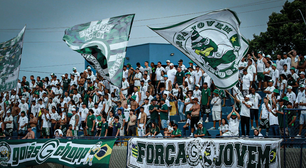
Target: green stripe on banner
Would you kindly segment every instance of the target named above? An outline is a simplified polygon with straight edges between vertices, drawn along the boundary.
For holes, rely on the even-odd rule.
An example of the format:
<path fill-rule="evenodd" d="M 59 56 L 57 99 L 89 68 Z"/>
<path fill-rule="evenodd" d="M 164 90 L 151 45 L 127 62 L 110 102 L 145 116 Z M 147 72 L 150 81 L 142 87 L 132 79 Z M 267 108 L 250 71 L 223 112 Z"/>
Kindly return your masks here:
<path fill-rule="evenodd" d="M 34 166 L 45 163 L 55 163 L 71 167 L 76 167 L 80 168 L 85 167 L 109 167 L 109 161 L 112 153 L 112 149 L 116 139 L 90 140 L 78 140 L 56 139 L 41 139 L 37 140 L 9 140 L 0 142 L 0 167 L 29 167 Z"/>

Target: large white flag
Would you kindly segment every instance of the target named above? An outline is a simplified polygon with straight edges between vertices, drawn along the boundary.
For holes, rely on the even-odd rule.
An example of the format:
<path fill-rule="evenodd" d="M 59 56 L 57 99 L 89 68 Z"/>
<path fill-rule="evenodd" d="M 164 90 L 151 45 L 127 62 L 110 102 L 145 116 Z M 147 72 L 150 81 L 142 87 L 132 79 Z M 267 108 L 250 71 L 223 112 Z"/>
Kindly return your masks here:
<path fill-rule="evenodd" d="M 242 36 L 239 29 L 240 21 L 235 12 L 225 8 L 224 10 L 216 11 L 188 20 L 163 28 L 150 28 L 177 48 L 198 65 L 213 79 L 216 86 L 221 89 L 228 89 L 234 86 L 238 81 L 238 73 L 239 75 L 238 65 L 243 56 L 248 52 L 248 43 Z"/>
<path fill-rule="evenodd" d="M 15 38 L 12 39 L 2 43 L 0 43 L 0 92 L 11 90 L 17 87 L 18 78 L 19 74 L 23 45 L 23 39 L 26 27 L 24 27 Z"/>

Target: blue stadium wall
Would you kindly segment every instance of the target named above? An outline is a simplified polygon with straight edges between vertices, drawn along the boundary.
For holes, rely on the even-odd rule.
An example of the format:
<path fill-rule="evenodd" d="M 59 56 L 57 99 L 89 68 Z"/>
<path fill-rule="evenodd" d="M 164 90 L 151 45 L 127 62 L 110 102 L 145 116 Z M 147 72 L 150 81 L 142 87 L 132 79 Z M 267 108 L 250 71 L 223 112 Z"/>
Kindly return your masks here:
<path fill-rule="evenodd" d="M 190 60 L 190 59 L 181 52 L 176 48 L 170 44 L 150 43 L 146 43 L 148 44 L 144 44 L 127 47 L 126 57 L 125 60 L 125 66 L 128 62 L 129 63 L 133 66 L 131 67 L 136 67 L 136 63 L 139 62 L 144 68 L 144 62 L 148 60 L 149 63 L 154 62 L 156 65 L 158 61 L 161 61 L 164 66 L 166 64 L 166 60 L 169 60 L 176 65 L 181 58 L 183 60 L 183 64 L 187 67 L 189 66 L 188 64 Z M 86 60 L 85 63 L 85 69 L 89 64 Z M 95 73 L 95 70 L 92 71 Z"/>

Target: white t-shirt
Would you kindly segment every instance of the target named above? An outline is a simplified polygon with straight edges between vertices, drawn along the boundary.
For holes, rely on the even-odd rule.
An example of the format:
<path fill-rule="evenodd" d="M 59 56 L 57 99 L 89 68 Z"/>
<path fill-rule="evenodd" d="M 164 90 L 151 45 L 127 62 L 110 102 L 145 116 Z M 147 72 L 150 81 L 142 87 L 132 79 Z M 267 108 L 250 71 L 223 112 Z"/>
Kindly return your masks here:
<path fill-rule="evenodd" d="M 262 99 L 260 95 L 257 93 L 253 94 L 250 94 L 251 98 L 250 96 L 250 101 L 251 101 L 253 105 L 252 105 L 251 109 L 258 109 L 259 107 L 258 108 L 259 100 L 261 100 Z"/>
<path fill-rule="evenodd" d="M 264 72 L 265 66 L 264 62 L 263 61 L 264 58 L 260 59 L 258 59 L 257 62 L 257 72 L 261 73 Z"/>
<path fill-rule="evenodd" d="M 242 80 L 243 81 L 242 90 L 249 90 L 250 84 L 252 80 L 253 82 L 253 78 L 251 74 L 245 74 L 247 75 L 243 75 Z"/>
<path fill-rule="evenodd" d="M 8 116 L 6 116 L 4 120 L 4 122 L 11 121 L 12 121 L 12 123 L 7 123 L 6 125 L 6 129 L 13 128 L 13 119 L 12 115 Z"/>
<path fill-rule="evenodd" d="M 170 79 L 173 85 L 176 73 L 177 72 L 175 68 L 173 68 L 167 71 L 168 80 L 169 79 Z"/>
<path fill-rule="evenodd" d="M 190 78 L 186 77 L 185 80 L 188 84 L 188 88 L 189 90 L 193 90 L 194 84 L 194 79 L 191 75 Z"/>
<path fill-rule="evenodd" d="M 195 79 L 195 84 L 201 84 L 200 81 L 200 79 L 202 75 L 202 71 L 198 70 L 200 71 L 194 71 Z"/>
<path fill-rule="evenodd" d="M 279 125 L 278 118 L 278 117 L 276 114 L 276 116 L 271 113 L 277 114 L 276 111 L 275 113 L 275 109 L 271 110 L 273 111 L 269 114 L 269 125 Z"/>
<path fill-rule="evenodd" d="M 270 67 L 266 67 L 264 70 L 264 72 L 268 72 L 270 73 L 266 74 L 264 75 L 266 76 L 272 77 L 272 68 Z M 271 72 L 269 72 L 269 71 L 270 71 Z"/>
<path fill-rule="evenodd" d="M 49 128 L 49 124 L 50 116 L 49 114 L 44 115 L 46 114 L 42 114 L 41 117 L 43 121 L 43 122 L 42 128 Z M 46 119 L 47 117 L 47 121 Z"/>
<path fill-rule="evenodd" d="M 29 107 L 27 103 L 21 104 L 23 103 L 19 104 L 20 112 L 24 111 L 25 113 L 26 116 L 27 114 L 28 109 L 29 111 Z"/>
<path fill-rule="evenodd" d="M 224 132 L 229 130 L 229 125 L 227 124 L 223 125 L 221 124 L 219 128 L 219 129 L 223 134 Z"/>
<path fill-rule="evenodd" d="M 134 82 L 134 86 L 140 86 L 140 80 L 142 79 L 142 75 L 139 71 L 139 73 L 136 73 L 134 76 L 134 78 L 139 78 L 139 80 L 135 80 Z"/>
<path fill-rule="evenodd" d="M 193 90 L 193 96 L 196 98 L 198 98 L 198 101 L 201 102 L 201 90 L 199 89 L 197 90 Z"/>
<path fill-rule="evenodd" d="M 129 84 L 126 79 L 123 83 L 122 81 L 122 89 L 126 89 L 127 90 L 120 91 L 123 93 L 121 94 L 127 95 L 128 91 L 126 88 L 130 87 L 129 86 Z"/>
<path fill-rule="evenodd" d="M 275 70 L 271 69 L 273 70 L 270 72 L 272 72 L 272 76 L 273 84 L 277 83 L 276 82 L 276 79 L 280 80 L 279 79 L 279 72 L 276 68 Z"/>
<path fill-rule="evenodd" d="M 56 120 L 57 121 L 60 117 L 57 112 L 53 113 L 53 112 L 48 113 L 50 114 L 50 119 L 52 120 Z"/>
<path fill-rule="evenodd" d="M 80 108 L 79 111 L 81 114 L 80 113 L 81 119 L 81 121 L 85 121 L 89 110 L 87 109 L 89 108 Z"/>
<path fill-rule="evenodd" d="M 229 121 L 229 130 L 232 134 L 232 136 L 239 136 L 239 126 L 240 120 L 238 118 L 234 119 L 230 118 Z"/>
<path fill-rule="evenodd" d="M 28 118 L 26 116 L 22 117 L 20 116 L 18 123 L 19 123 L 19 130 L 26 130 L 27 128 L 27 126 L 26 126 L 22 128 L 20 127 L 23 126 L 28 123 Z"/>
<path fill-rule="evenodd" d="M 269 113 L 268 109 L 267 110 L 266 106 L 264 102 L 261 107 L 261 118 L 264 119 L 268 119 Z M 269 110 L 270 108 L 271 110 L 271 106 L 269 103 L 268 105 Z"/>
<path fill-rule="evenodd" d="M 156 80 L 161 80 L 159 79 L 163 76 L 161 76 L 161 71 L 164 71 L 165 73 L 165 69 L 162 67 L 158 68 L 160 67 L 157 67 L 155 72 L 156 76 Z"/>
<path fill-rule="evenodd" d="M 256 69 L 255 65 L 250 65 L 247 70 L 247 73 L 251 75 L 252 77 L 252 81 L 253 79 L 254 74 L 256 74 Z"/>
<path fill-rule="evenodd" d="M 241 116 L 250 117 L 250 108 L 248 108 L 245 104 L 241 103 L 245 100 L 243 99 L 240 100 L 241 102 L 240 101 L 241 105 L 241 110 L 240 114 Z M 252 102 L 250 101 L 249 101 L 244 102 L 248 105 L 252 106 Z"/>
<path fill-rule="evenodd" d="M 220 97 L 216 96 L 218 97 L 213 97 L 211 101 L 212 106 L 213 104 L 212 111 L 221 111 L 221 101 Z"/>
<path fill-rule="evenodd" d="M 288 91 L 286 95 L 288 97 L 289 103 L 290 101 L 293 105 L 296 99 L 296 95 L 292 90 L 290 94 Z"/>

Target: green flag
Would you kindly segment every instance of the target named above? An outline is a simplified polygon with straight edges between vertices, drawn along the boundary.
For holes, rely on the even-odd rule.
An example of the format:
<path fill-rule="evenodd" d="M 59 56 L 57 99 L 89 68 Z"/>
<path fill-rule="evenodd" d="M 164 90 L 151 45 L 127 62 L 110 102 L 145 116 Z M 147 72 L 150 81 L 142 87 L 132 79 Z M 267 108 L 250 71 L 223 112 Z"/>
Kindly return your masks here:
<path fill-rule="evenodd" d="M 236 14 L 232 11 L 225 8 L 224 10 L 216 11 L 188 20 L 163 28 L 150 28 L 176 47 L 199 66 L 212 78 L 216 86 L 221 89 L 227 89 L 233 87 L 238 81 L 239 72 L 238 67 L 239 62 L 248 50 L 248 43 L 242 36 L 239 31 L 240 21 Z"/>
<path fill-rule="evenodd" d="M 23 39 L 26 27 L 24 27 L 15 38 L 12 39 L 7 41 L 0 44 L 0 92 L 11 90 L 17 87 L 17 85 L 21 61 L 23 44 Z"/>
<path fill-rule="evenodd" d="M 129 15 L 126 15 L 109 18 L 102 20 L 98 21 L 94 21 L 82 24 L 77 25 L 65 30 L 65 34 L 63 40 L 67 43 L 69 47 L 75 51 L 79 52 L 95 69 L 99 74 L 114 85 L 121 87 L 122 79 L 122 71 L 125 57 L 126 53 L 126 49 L 134 17 L 134 13 Z"/>

